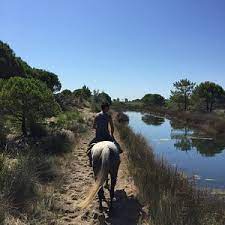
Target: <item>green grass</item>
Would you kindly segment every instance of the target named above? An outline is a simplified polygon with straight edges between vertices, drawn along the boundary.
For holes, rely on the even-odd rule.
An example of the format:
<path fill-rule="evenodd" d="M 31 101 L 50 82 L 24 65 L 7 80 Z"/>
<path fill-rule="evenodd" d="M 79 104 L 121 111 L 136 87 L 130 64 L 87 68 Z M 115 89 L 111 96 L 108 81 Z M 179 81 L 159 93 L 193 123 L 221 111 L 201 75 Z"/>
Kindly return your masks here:
<path fill-rule="evenodd" d="M 132 130 L 126 125 L 117 122 L 116 125 L 122 140 L 126 146 L 128 157 L 129 170 L 139 191 L 139 197 L 142 203 L 148 206 L 150 217 L 149 224 L 160 225 L 225 225 L 225 206 L 224 202 L 211 196 L 205 191 L 201 191 L 196 189 L 194 184 L 190 183 L 183 175 L 177 172 L 177 170 L 169 166 L 164 160 L 160 160 L 155 157 L 151 148 L 142 136 L 134 134 Z"/>
<path fill-rule="evenodd" d="M 86 130 L 86 125 L 81 113 L 75 110 L 73 111 L 66 111 L 60 114 L 55 118 L 54 122 L 52 122 L 50 126 L 53 128 L 58 130 L 63 129 L 70 130 L 75 133 L 79 133 L 87 131 Z"/>

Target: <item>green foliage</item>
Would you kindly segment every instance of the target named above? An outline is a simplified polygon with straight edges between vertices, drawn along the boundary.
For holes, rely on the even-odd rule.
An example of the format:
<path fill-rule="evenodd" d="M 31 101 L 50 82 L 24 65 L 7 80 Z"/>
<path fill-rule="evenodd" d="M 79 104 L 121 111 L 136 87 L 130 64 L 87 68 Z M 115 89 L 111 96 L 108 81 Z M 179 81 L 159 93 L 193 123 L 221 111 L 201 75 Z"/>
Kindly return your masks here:
<path fill-rule="evenodd" d="M 86 86 L 85 85 L 80 89 L 78 89 L 73 92 L 73 93 L 75 97 L 79 97 L 86 100 L 90 98 L 91 97 L 91 93 L 90 89 Z"/>
<path fill-rule="evenodd" d="M 79 112 L 77 111 L 68 111 L 63 113 L 62 113 L 57 116 L 56 119 L 56 124 L 58 128 L 66 128 L 64 129 L 68 128 L 69 125 L 75 121 L 79 122 L 80 123 L 84 123 L 84 121 Z"/>
<path fill-rule="evenodd" d="M 56 130 L 64 129 L 69 130 L 75 133 L 75 134 L 85 132 L 87 128 L 84 120 L 80 113 L 77 111 L 67 111 L 60 114 L 55 118 L 55 122 L 52 123 L 52 127 L 58 129 Z"/>
<path fill-rule="evenodd" d="M 11 48 L 6 44 L 1 41 L 0 42 L 0 78 L 8 78 L 12 76 L 16 76 L 16 75 L 20 74 L 25 77 L 25 71 L 21 61 L 20 58 L 16 57 L 15 54 Z"/>
<path fill-rule="evenodd" d="M 4 81 L 2 86 L 0 90 L 0 104 L 6 114 L 11 115 L 19 121 L 20 121 L 23 134 L 26 135 L 27 133 L 27 126 L 34 122 L 43 120 L 43 118 L 55 115 L 59 110 L 59 106 L 55 101 L 52 93 L 43 82 L 32 78 L 28 79 L 18 77 L 14 77 Z"/>
<path fill-rule="evenodd" d="M 162 96 L 158 94 L 147 94 L 142 98 L 142 102 L 146 105 L 157 106 L 161 106 L 165 105 L 165 98 Z"/>
<path fill-rule="evenodd" d="M 174 91 L 171 91 L 171 99 L 172 101 L 177 103 L 178 104 L 182 104 L 184 108 L 185 111 L 186 109 L 187 111 L 190 98 L 191 95 L 196 84 L 187 79 L 181 79 L 181 80 L 174 83 L 173 85 L 175 89 Z"/>
<path fill-rule="evenodd" d="M 70 90 L 66 89 L 62 91 L 61 94 L 65 96 L 69 96 L 68 97 L 72 95 L 72 92 Z"/>
<path fill-rule="evenodd" d="M 112 100 L 110 96 L 107 93 L 103 92 L 99 92 L 98 90 L 94 90 L 93 93 L 91 101 L 91 108 L 93 112 L 97 112 L 101 110 L 101 104 L 104 103 L 108 103 L 110 105 L 112 104 Z"/>
<path fill-rule="evenodd" d="M 4 121 L 3 122 L 2 118 L 0 118 L 0 151 L 2 147 L 3 149 L 6 143 L 7 130 L 5 126 Z"/>
<path fill-rule="evenodd" d="M 69 90 L 65 89 L 67 90 L 64 90 L 60 93 L 55 94 L 55 98 L 57 102 L 60 106 L 63 111 L 66 111 L 71 109 L 74 105 L 74 97 L 73 93 Z"/>
<path fill-rule="evenodd" d="M 57 101 L 61 107 L 63 111 L 67 111 L 75 109 L 73 108 L 76 107 L 82 107 L 87 105 L 89 101 L 91 96 L 91 92 L 89 88 L 87 86 L 83 86 L 83 87 L 72 92 L 69 90 L 64 90 L 60 93 L 57 93 L 55 96 Z"/>
<path fill-rule="evenodd" d="M 199 101 L 203 100 L 205 103 L 207 112 L 211 112 L 213 109 L 214 104 L 223 97 L 224 97 L 225 93 L 224 89 L 219 85 L 213 82 L 206 81 L 198 85 L 194 91 L 194 93 L 193 97 L 194 101 Z"/>
<path fill-rule="evenodd" d="M 41 81 L 44 82 L 51 91 L 54 92 L 60 91 L 61 87 L 61 84 L 59 80 L 57 75 L 51 72 L 45 70 L 37 69 L 33 68 L 31 74 L 30 72 L 31 76 L 32 77 Z"/>
<path fill-rule="evenodd" d="M 32 77 L 36 79 L 38 79 L 44 82 L 48 87 L 50 89 L 54 92 L 56 91 L 60 91 L 61 87 L 61 84 L 56 74 L 43 70 L 30 67 L 28 64 L 19 57 L 16 57 L 16 56 L 13 50 L 6 44 L 1 41 L 0 42 L 0 78 L 7 79 L 11 77 L 19 76 L 24 78 L 28 78 Z"/>

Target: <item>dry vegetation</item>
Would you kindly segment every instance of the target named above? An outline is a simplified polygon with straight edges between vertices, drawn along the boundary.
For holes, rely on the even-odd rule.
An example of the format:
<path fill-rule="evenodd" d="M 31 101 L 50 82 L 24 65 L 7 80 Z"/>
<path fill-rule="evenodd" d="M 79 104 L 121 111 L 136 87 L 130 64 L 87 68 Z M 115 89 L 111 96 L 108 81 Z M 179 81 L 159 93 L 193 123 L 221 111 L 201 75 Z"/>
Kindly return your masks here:
<path fill-rule="evenodd" d="M 70 112 L 61 113 L 58 117 L 45 125 L 35 126 L 34 128 L 36 136 L 34 137 L 24 137 L 19 135 L 15 135 L 10 138 L 6 135 L 5 131 L 0 132 L 2 138 L 0 158 L 0 224 L 50 224 L 55 220 L 57 212 L 54 211 L 54 186 L 56 185 L 61 173 L 62 172 L 57 169 L 60 156 L 71 151 L 78 137 L 79 133 L 85 132 L 86 126 L 84 121 L 80 113 L 74 111 Z"/>

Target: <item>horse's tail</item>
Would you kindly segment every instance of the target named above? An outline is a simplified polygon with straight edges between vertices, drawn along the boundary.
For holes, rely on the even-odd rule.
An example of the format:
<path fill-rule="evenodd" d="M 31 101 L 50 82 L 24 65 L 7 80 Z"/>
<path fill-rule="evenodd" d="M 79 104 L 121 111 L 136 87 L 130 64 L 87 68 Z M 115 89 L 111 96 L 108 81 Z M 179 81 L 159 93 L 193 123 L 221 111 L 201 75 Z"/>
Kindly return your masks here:
<path fill-rule="evenodd" d="M 91 189 L 89 193 L 89 194 L 84 201 L 79 204 L 79 207 L 82 209 L 86 208 L 93 200 L 97 194 L 98 192 L 105 182 L 107 178 L 109 172 L 110 154 L 110 150 L 107 146 L 106 148 L 104 148 L 101 154 L 101 162 L 102 162 L 100 171 L 98 172 L 95 183 Z"/>

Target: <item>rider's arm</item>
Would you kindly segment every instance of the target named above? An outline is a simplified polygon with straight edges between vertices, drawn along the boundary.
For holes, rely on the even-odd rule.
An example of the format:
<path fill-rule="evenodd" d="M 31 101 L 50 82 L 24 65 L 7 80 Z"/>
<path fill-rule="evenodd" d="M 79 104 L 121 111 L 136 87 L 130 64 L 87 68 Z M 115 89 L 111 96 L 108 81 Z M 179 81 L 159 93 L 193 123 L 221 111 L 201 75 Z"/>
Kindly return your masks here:
<path fill-rule="evenodd" d="M 94 119 L 93 125 L 93 129 L 97 129 L 96 116 Z"/>
<path fill-rule="evenodd" d="M 110 120 L 109 121 L 111 129 L 111 136 L 114 137 L 114 126 L 113 121 L 111 116 L 110 115 Z"/>

